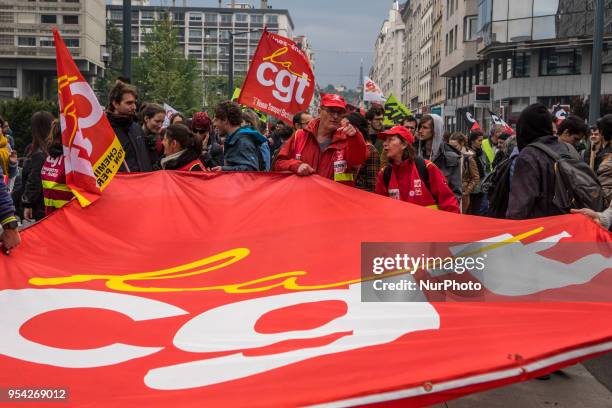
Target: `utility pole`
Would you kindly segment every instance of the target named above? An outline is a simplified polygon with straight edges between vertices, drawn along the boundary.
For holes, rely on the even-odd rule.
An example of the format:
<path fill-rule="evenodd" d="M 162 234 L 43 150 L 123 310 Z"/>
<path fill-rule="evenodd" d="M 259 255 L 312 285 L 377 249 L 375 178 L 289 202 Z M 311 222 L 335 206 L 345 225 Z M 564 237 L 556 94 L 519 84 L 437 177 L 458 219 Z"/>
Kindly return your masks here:
<path fill-rule="evenodd" d="M 601 56 L 603 48 L 604 5 L 604 0 L 595 0 L 595 8 L 593 40 L 592 55 L 592 67 L 591 90 L 589 116 L 589 124 L 595 124 L 600 115 L 601 86 L 602 66 L 602 60 Z"/>
<path fill-rule="evenodd" d="M 123 0 L 123 76 L 127 79 L 131 80 L 131 76 L 132 72 L 131 63 L 132 52 L 131 47 L 131 0 Z"/>

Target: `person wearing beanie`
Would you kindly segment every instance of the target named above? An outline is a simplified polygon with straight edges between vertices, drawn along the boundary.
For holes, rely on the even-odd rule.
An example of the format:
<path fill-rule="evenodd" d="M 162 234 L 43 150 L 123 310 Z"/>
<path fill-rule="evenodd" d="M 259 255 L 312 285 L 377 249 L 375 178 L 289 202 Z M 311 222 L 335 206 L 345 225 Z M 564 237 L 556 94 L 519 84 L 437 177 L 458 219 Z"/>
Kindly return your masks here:
<path fill-rule="evenodd" d="M 433 162 L 417 156 L 413 145 L 415 140 L 411 132 L 403 126 L 396 126 L 387 131 L 379 133 L 379 139 L 384 140 L 383 147 L 388 159 L 388 164 L 379 172 L 375 188 L 375 193 L 399 200 L 430 208 L 456 213 L 460 213 L 459 203 L 454 194 L 448 186 L 446 178 Z"/>
<path fill-rule="evenodd" d="M 196 112 L 193 116 L 191 123 L 191 129 L 195 137 L 202 144 L 202 152 L 200 159 L 207 168 L 211 168 L 224 165 L 223 148 L 218 140 L 217 134 L 212 132 L 212 121 L 206 112 Z"/>
<path fill-rule="evenodd" d="M 509 200 L 506 218 L 519 220 L 558 215 L 564 214 L 553 202 L 555 187 L 554 161 L 547 154 L 536 147 L 532 146 L 533 143 L 541 143 L 561 155 L 569 155 L 569 148 L 553 134 L 553 118 L 547 107 L 540 103 L 529 105 L 521 114 L 517 123 L 517 145 L 519 154 L 514 163 L 514 170 L 510 188 Z"/>

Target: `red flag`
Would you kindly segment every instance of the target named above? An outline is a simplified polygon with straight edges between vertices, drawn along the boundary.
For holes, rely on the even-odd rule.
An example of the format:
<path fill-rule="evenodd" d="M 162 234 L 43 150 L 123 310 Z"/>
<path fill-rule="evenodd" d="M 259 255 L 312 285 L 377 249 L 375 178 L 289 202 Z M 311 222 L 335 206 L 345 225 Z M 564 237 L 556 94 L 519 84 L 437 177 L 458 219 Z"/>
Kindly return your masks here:
<path fill-rule="evenodd" d="M 81 206 L 86 206 L 97 200 L 117 172 L 124 159 L 124 151 L 110 124 L 91 87 L 81 74 L 73 60 L 71 55 L 56 28 L 53 28 L 56 50 L 56 55 L 60 117 L 64 150 L 67 184 L 77 198 Z"/>
<path fill-rule="evenodd" d="M 269 32 L 265 30 L 260 41 L 244 83 L 238 101 L 241 104 L 248 106 L 276 117 L 291 125 L 294 114 L 307 110 L 313 97 L 315 88 L 314 75 L 307 56 L 292 40 Z"/>
<path fill-rule="evenodd" d="M 471 124 L 470 132 L 471 130 L 472 132 L 481 130 L 481 127 L 471 113 L 472 112 L 466 111 L 466 118 L 469 124 Z"/>
<path fill-rule="evenodd" d="M 612 349 L 612 302 L 525 302 L 525 293 L 569 299 L 578 290 L 597 292 L 609 300 L 612 280 L 610 233 L 583 216 L 573 215 L 518 221 L 468 217 L 424 208 L 346 187 L 320 177 L 252 173 L 224 174 L 153 173 L 117 176 L 104 200 L 83 213 L 74 202 L 23 232 L 23 245 L 9 257 L 0 256 L 0 382 L 3 386 L 69 388 L 69 405 L 93 407 L 126 406 L 161 407 L 206 406 L 303 406 L 336 402 L 335 406 L 352 406 L 406 399 L 401 406 L 423 406 L 534 377 Z M 406 242 L 429 247 L 433 243 L 486 242 L 488 271 L 480 281 L 503 302 L 363 302 L 360 288 L 367 283 L 362 272 L 361 243 Z M 516 253 L 505 253 L 502 243 L 517 240 Z M 363 214 L 376 214 L 376 229 L 369 218 Z M 549 246 L 546 250 L 531 245 L 540 241 Z M 225 213 L 232 208 L 232 217 L 210 216 Z M 274 211 L 260 211 L 263 205 Z"/>
<path fill-rule="evenodd" d="M 492 121 L 495 125 L 499 125 L 503 127 L 504 132 L 512 135 L 516 133 L 515 132 L 514 129 L 507 124 L 503 119 L 495 114 L 491 111 L 489 111 Z"/>

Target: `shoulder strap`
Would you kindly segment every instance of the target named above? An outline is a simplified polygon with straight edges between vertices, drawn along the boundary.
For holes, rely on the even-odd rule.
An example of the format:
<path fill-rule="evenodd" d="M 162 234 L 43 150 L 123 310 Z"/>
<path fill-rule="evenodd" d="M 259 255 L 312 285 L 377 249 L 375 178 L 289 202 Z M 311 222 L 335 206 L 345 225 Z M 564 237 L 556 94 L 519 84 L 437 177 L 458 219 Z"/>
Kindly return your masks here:
<path fill-rule="evenodd" d="M 426 186 L 429 191 L 431 192 L 429 176 L 429 174 L 427 169 L 427 165 L 425 161 L 422 157 L 415 157 L 415 164 L 419 174 L 419 177 L 422 179 Z"/>
<path fill-rule="evenodd" d="M 546 154 L 552 159 L 556 162 L 560 160 L 561 156 L 557 153 L 544 144 L 539 142 L 535 143 L 533 143 L 529 145 L 534 147 L 538 149 Z"/>
<path fill-rule="evenodd" d="M 391 165 L 387 165 L 384 169 L 383 174 L 383 178 L 386 188 L 388 189 L 392 174 L 392 169 Z"/>

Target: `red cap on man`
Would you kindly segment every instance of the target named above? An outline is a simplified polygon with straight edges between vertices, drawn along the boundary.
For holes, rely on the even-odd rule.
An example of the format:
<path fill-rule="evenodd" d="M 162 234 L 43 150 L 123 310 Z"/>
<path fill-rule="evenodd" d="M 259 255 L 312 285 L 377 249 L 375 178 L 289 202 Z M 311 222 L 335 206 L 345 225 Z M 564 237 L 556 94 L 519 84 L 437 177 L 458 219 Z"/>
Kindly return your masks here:
<path fill-rule="evenodd" d="M 325 94 L 321 93 L 321 107 L 333 107 L 345 109 L 348 107 L 344 99 L 341 95 L 333 94 Z"/>
<path fill-rule="evenodd" d="M 415 139 L 412 133 L 406 127 L 397 125 L 386 131 L 378 133 L 378 139 L 384 140 L 389 136 L 397 136 L 403 139 L 410 144 L 414 144 Z"/>

